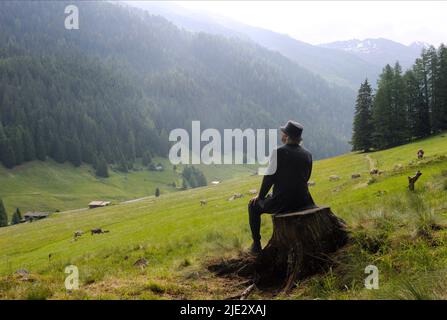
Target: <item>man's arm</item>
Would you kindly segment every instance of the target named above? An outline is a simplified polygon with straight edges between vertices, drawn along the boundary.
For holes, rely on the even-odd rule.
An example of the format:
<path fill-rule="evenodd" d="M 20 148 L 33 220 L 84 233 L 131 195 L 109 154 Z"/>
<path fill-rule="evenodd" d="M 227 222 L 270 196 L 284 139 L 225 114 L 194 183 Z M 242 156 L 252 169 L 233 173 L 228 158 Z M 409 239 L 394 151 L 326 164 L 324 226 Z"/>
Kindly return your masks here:
<path fill-rule="evenodd" d="M 264 200 L 271 187 L 275 184 L 274 183 L 277 167 L 277 149 L 275 149 L 270 156 L 269 163 L 269 164 L 264 175 L 259 194 L 255 197 L 250 200 L 251 205 L 255 203 L 258 199 L 263 200 Z"/>
<path fill-rule="evenodd" d="M 273 186 L 274 182 L 274 175 L 264 175 L 262 183 L 258 197 L 259 199 L 264 200 L 271 187 Z"/>
<path fill-rule="evenodd" d="M 310 159 L 309 170 L 307 180 L 308 182 L 310 178 L 312 173 L 313 163 L 312 155 L 310 155 Z"/>
<path fill-rule="evenodd" d="M 270 156 L 269 163 L 269 165 L 263 178 L 263 179 L 258 197 L 259 199 L 264 200 L 267 194 L 271 188 L 274 184 L 278 162 L 277 156 L 278 151 L 279 150 L 275 149 Z"/>

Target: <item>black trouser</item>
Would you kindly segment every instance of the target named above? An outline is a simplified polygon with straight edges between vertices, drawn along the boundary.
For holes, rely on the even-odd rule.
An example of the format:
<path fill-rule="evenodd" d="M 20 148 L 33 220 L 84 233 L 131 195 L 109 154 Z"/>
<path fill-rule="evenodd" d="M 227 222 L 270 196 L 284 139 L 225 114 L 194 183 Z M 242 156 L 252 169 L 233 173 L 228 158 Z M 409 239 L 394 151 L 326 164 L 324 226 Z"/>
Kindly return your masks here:
<path fill-rule="evenodd" d="M 261 215 L 264 213 L 272 214 L 292 212 L 316 207 L 312 198 L 309 193 L 306 198 L 304 203 L 300 205 L 291 205 L 282 199 L 274 198 L 269 195 L 263 200 L 258 200 L 254 203 L 249 203 L 248 208 L 249 218 L 249 222 L 252 234 L 253 241 L 260 241 L 261 237 L 260 233 L 261 219 Z"/>
<path fill-rule="evenodd" d="M 253 241 L 260 241 L 261 237 L 260 233 L 261 221 L 261 214 L 266 213 L 271 214 L 277 211 L 273 209 L 272 202 L 270 198 L 266 198 L 265 200 L 257 200 L 256 202 L 248 204 L 249 222 L 252 234 Z"/>

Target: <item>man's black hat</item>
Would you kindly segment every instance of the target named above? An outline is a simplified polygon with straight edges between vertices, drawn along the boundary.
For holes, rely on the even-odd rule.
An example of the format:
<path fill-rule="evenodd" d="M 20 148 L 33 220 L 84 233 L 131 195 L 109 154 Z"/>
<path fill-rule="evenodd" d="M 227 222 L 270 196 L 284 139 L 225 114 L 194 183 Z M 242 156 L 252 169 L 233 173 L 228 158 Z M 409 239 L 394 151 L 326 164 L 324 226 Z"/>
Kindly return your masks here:
<path fill-rule="evenodd" d="M 285 126 L 280 127 L 280 130 L 286 134 L 288 136 L 293 139 L 301 139 L 302 131 L 303 131 L 303 127 L 300 123 L 293 121 L 289 120 Z"/>

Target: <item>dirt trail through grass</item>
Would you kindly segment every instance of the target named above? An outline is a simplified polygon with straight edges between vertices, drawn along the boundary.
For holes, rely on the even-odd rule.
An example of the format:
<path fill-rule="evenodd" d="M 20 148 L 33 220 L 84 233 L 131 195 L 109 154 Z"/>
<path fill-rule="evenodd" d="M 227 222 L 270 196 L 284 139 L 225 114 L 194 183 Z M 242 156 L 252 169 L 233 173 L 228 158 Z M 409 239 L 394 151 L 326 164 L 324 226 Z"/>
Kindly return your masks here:
<path fill-rule="evenodd" d="M 377 161 L 371 158 L 370 155 L 365 155 L 365 159 L 367 160 L 369 166 L 369 170 L 377 169 Z"/>

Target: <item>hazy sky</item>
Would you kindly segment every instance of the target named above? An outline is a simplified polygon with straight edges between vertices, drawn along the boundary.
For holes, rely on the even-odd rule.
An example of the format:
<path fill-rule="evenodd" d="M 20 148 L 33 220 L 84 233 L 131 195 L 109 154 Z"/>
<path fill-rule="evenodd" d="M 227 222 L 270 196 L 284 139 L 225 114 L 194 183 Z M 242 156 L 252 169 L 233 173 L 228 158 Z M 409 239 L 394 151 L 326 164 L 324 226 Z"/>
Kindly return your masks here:
<path fill-rule="evenodd" d="M 447 1 L 176 1 L 177 4 L 187 8 L 200 10 L 218 14 L 248 24 L 287 34 L 297 39 L 314 44 L 341 40 L 385 37 L 406 44 L 416 41 L 424 41 L 438 46 L 441 42 L 447 43 Z"/>

